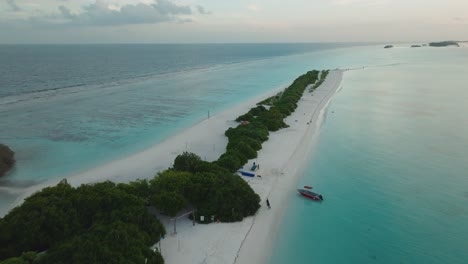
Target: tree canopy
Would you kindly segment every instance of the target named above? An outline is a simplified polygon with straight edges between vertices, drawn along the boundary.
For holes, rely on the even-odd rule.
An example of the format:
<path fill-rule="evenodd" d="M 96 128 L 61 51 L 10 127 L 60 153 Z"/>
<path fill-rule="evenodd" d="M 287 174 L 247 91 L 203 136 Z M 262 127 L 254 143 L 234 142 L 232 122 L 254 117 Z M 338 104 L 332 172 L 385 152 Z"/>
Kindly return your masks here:
<path fill-rule="evenodd" d="M 249 124 L 241 124 L 234 128 L 229 128 L 225 133 L 229 141 L 225 152 L 216 162 L 216 164 L 227 169 L 231 172 L 235 172 L 250 159 L 257 157 L 257 153 L 261 148 L 262 143 L 268 140 L 269 132 L 289 127 L 283 120 L 296 110 L 298 103 L 308 85 L 315 84 L 319 77 L 319 71 L 310 71 L 299 77 L 287 88 L 282 92 L 259 103 L 247 113 L 238 117 L 235 121 L 249 121 Z M 321 84 L 328 73 L 324 71 L 321 76 Z M 269 105 L 268 109 L 263 105 Z"/>
<path fill-rule="evenodd" d="M 25 199 L 25 203 L 11 210 L 0 222 L 0 264 L 61 263 L 164 263 L 160 252 L 149 249 L 165 234 L 165 230 L 157 218 L 149 213 L 148 206 L 153 206 L 173 218 L 181 209 L 190 206 L 196 209 L 195 219 L 201 222 L 200 216 L 205 216 L 204 224 L 210 222 L 214 219 L 226 222 L 240 221 L 245 217 L 254 215 L 260 206 L 260 198 L 244 180 L 233 173 L 250 159 L 257 157 L 257 153 L 269 136 L 269 132 L 287 127 L 284 118 L 291 114 L 297 107 L 297 103 L 308 85 L 322 83 L 329 71 L 322 72 L 320 81 L 316 83 L 319 75 L 319 71 L 310 71 L 298 78 L 284 91 L 260 103 L 244 115 L 240 116 L 236 120 L 249 122 L 227 130 L 224 134 L 229 138 L 226 152 L 213 162 L 205 162 L 196 154 L 186 152 L 176 157 L 173 168 L 158 173 L 152 180 L 139 180 L 128 183 L 120 183 L 106 182 L 83 185 L 75 188 L 64 182 L 52 187 L 46 188 Z M 13 153 L 6 145 L 0 145 L 0 176 L 5 166 L 10 168 L 14 165 Z M 268 110 L 263 104 L 268 105 Z"/>
<path fill-rule="evenodd" d="M 47 188 L 27 198 L 21 206 L 15 208 L 0 220 L 0 260 L 11 259 L 7 261 L 20 261 L 15 257 L 29 251 L 46 253 L 38 255 L 34 263 L 144 263 L 144 258 L 158 258 L 153 255 L 160 253 L 151 251 L 149 247 L 157 242 L 161 235 L 165 234 L 164 228 L 158 220 L 148 212 L 144 199 L 128 191 L 131 187 L 121 184 L 117 185 L 111 182 L 104 182 L 75 188 L 65 183 L 61 183 L 56 186 Z"/>

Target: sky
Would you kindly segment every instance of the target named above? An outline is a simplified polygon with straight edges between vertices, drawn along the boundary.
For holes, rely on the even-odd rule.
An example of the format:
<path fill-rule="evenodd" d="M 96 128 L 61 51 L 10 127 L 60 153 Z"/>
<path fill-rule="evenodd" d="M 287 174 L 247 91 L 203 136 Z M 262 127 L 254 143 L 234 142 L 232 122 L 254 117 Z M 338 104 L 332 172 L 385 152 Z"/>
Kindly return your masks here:
<path fill-rule="evenodd" d="M 328 42 L 407 42 L 449 40 L 468 40 L 468 0 L 251 0 L 56 0 L 0 0 L 0 43 L 7 44 L 24 43 L 201 43 Z"/>

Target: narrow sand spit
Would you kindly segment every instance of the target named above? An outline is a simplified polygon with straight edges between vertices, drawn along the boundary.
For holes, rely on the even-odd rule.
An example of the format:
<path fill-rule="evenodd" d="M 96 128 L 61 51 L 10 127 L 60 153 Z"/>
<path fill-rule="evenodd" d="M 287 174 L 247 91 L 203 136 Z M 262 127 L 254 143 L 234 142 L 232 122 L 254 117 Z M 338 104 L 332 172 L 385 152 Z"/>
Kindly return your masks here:
<path fill-rule="evenodd" d="M 306 92 L 300 101 L 297 110 L 285 120 L 290 127 L 270 134 L 270 139 L 264 143 L 257 159 L 249 161 L 246 167 L 250 167 L 254 161 L 259 164 L 261 169 L 256 172 L 262 177 L 244 178 L 260 196 L 262 200 L 262 206 L 256 215 L 238 223 L 225 223 L 193 226 L 188 219 L 177 220 L 177 235 L 169 234 L 161 243 L 162 254 L 168 264 L 177 263 L 265 263 L 270 255 L 278 226 L 282 218 L 287 201 L 294 195 L 298 178 L 304 171 L 309 154 L 316 142 L 321 122 L 326 106 L 341 83 L 343 71 L 331 71 L 326 80 L 315 92 L 311 93 Z M 166 221 L 168 233 L 172 233 L 172 226 L 170 222 Z M 272 208 L 268 209 L 265 203 L 267 197 L 270 201 Z"/>
<path fill-rule="evenodd" d="M 294 195 L 298 178 L 303 172 L 309 155 L 317 139 L 320 126 L 326 106 L 341 83 L 343 71 L 336 70 L 330 72 L 325 82 L 313 93 L 305 92 L 296 110 L 286 121 L 291 127 L 270 134 L 270 139 L 264 143 L 257 159 L 249 161 L 247 168 L 255 161 L 261 167 L 256 173 L 262 177 L 244 178 L 261 197 L 262 205 L 256 215 L 237 223 L 224 223 L 204 225 L 197 224 L 194 226 L 188 218 L 177 220 L 177 235 L 173 234 L 173 225 L 169 219 L 161 219 L 169 233 L 159 246 L 167 263 L 264 263 L 268 260 L 278 227 L 288 200 Z M 225 129 L 238 124 L 232 120 L 245 113 L 258 102 L 284 89 L 280 88 L 255 98 L 201 122 L 188 129 L 169 138 L 163 142 L 137 154 L 104 165 L 83 173 L 67 177 L 68 182 L 73 185 L 109 180 L 120 182 L 126 182 L 137 179 L 152 178 L 156 172 L 170 167 L 175 157 L 185 151 L 194 152 L 209 161 L 217 159 L 225 150 L 227 139 L 224 135 Z M 25 197 L 45 187 L 57 184 L 59 180 L 54 180 L 26 189 L 12 206 L 20 204 Z M 272 209 L 267 209 L 265 202 L 267 197 L 271 203 Z"/>
<path fill-rule="evenodd" d="M 129 156 L 103 165 L 87 171 L 65 177 L 69 183 L 75 186 L 86 183 L 90 183 L 111 180 L 117 182 L 127 182 L 138 179 L 148 179 L 154 177 L 156 172 L 164 170 L 171 166 L 176 156 L 186 151 L 193 152 L 199 155 L 203 159 L 210 161 L 216 160 L 225 150 L 228 140 L 223 134 L 228 128 L 239 125 L 234 120 L 239 116 L 245 113 L 258 102 L 283 90 L 286 87 L 280 87 L 269 92 L 253 98 L 245 102 L 216 115 L 206 119 L 185 130 L 170 137 L 159 144 L 152 146 L 141 152 Z M 8 209 L 2 208 L 0 215 L 6 214 L 8 210 L 22 203 L 25 198 L 38 191 L 46 187 L 56 185 L 61 179 L 55 179 L 23 189 L 21 188 L 8 191 L 18 197 L 14 203 L 10 205 Z"/>

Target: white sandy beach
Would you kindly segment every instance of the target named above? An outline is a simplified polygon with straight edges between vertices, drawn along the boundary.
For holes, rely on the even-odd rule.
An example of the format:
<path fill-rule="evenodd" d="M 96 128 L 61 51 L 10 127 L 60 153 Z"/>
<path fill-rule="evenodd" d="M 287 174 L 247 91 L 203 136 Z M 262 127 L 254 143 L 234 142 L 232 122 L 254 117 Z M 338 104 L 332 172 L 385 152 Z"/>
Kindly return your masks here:
<path fill-rule="evenodd" d="M 167 263 L 264 263 L 268 261 L 279 225 L 287 202 L 293 195 L 297 195 L 295 190 L 298 178 L 302 175 L 311 150 L 312 150 L 317 139 L 318 133 L 325 108 L 332 96 L 340 85 L 343 71 L 331 71 L 326 81 L 312 94 L 306 92 L 302 98 L 296 111 L 285 121 L 291 127 L 270 134 L 270 139 L 264 143 L 258 157 L 255 161 L 259 164 L 261 169 L 256 173 L 263 177 L 245 178 L 262 200 L 262 206 L 254 217 L 250 217 L 239 223 L 225 223 L 205 225 L 194 225 L 187 219 L 178 221 L 177 235 L 170 235 L 161 242 L 162 253 Z M 272 209 L 268 210 L 265 203 L 267 196 L 271 203 Z M 172 225 L 168 224 L 167 230 L 172 233 Z M 252 165 L 253 159 L 248 165 Z"/>
<path fill-rule="evenodd" d="M 262 177 L 244 178 L 262 198 L 262 206 L 254 217 L 250 217 L 239 223 L 225 223 L 193 226 L 189 219 L 181 219 L 177 221 L 178 234 L 172 234 L 172 226 L 168 219 L 162 219 L 167 228 L 168 236 L 161 242 L 162 254 L 167 263 L 265 263 L 268 259 L 287 201 L 294 195 L 298 178 L 302 175 L 310 152 L 316 142 L 325 107 L 341 83 L 343 71 L 336 70 L 330 72 L 325 82 L 313 93 L 305 92 L 296 111 L 285 120 L 290 127 L 270 134 L 270 139 L 264 143 L 256 161 L 262 168 L 256 172 Z M 144 151 L 121 160 L 116 161 L 80 174 L 67 177 L 68 182 L 75 186 L 80 184 L 108 180 L 126 182 L 137 179 L 152 178 L 156 172 L 169 168 L 175 157 L 185 151 L 194 152 L 209 161 L 216 160 L 225 150 L 227 139 L 224 135 L 224 131 L 231 126 L 238 125 L 233 120 L 238 116 L 245 113 L 259 101 L 278 92 L 281 88 L 260 96 L 201 122 L 186 130 L 169 138 L 163 142 Z M 55 180 L 27 189 L 14 205 L 20 204 L 30 194 L 47 186 L 54 185 L 60 180 Z M 270 210 L 266 208 L 265 201 L 268 196 L 272 206 Z M 252 165 L 253 159 L 248 165 Z"/>
<path fill-rule="evenodd" d="M 74 186 L 82 184 L 111 180 L 117 182 L 127 182 L 138 179 L 145 179 L 152 178 L 158 172 L 171 167 L 176 156 L 186 151 L 197 153 L 203 159 L 210 161 L 218 159 L 220 155 L 224 153 L 228 141 L 224 134 L 227 129 L 232 126 L 237 126 L 236 118 L 246 112 L 258 102 L 279 92 L 285 89 L 285 87 L 279 87 L 265 94 L 252 98 L 252 99 L 202 121 L 187 129 L 168 138 L 159 144 L 152 146 L 145 150 L 124 158 L 117 160 L 111 162 L 87 171 L 66 177 L 67 181 Z M 10 209 L 22 203 L 25 198 L 38 191 L 46 187 L 56 185 L 61 179 L 47 180 L 47 182 L 29 187 L 25 189 L 21 188 L 11 187 L 5 188 L 6 191 L 19 197 L 15 200 Z"/>

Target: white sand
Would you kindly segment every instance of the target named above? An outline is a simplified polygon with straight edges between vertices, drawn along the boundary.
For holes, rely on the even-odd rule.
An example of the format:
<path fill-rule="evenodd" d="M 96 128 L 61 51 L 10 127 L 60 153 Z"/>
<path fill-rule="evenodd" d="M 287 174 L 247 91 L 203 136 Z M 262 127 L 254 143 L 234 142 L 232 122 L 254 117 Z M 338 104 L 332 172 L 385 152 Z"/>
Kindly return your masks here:
<path fill-rule="evenodd" d="M 295 112 L 285 120 L 290 127 L 270 134 L 270 139 L 264 143 L 256 162 L 260 164 L 260 169 L 256 172 L 263 177 L 244 178 L 260 196 L 262 200 L 262 206 L 254 217 L 250 217 L 239 223 L 225 223 L 193 226 L 191 221 L 186 218 L 177 220 L 177 235 L 172 234 L 173 228 L 169 219 L 162 219 L 169 233 L 161 243 L 162 253 L 167 263 L 265 263 L 270 255 L 276 232 L 289 199 L 294 196 L 298 177 L 302 176 L 310 152 L 316 141 L 324 110 L 330 99 L 340 85 L 343 71 L 331 71 L 327 79 L 313 94 L 305 92 Z M 216 160 L 225 150 L 228 141 L 223 132 L 229 127 L 238 125 L 233 120 L 238 116 L 245 113 L 258 102 L 285 88 L 279 88 L 201 122 L 190 128 L 169 138 L 163 142 L 144 151 L 121 160 L 118 160 L 83 173 L 67 177 L 68 182 L 75 186 L 80 184 L 108 180 L 126 182 L 137 179 L 152 178 L 156 172 L 170 167 L 175 157 L 184 151 L 192 151 L 208 161 Z M 36 191 L 48 186 L 57 184 L 58 179 L 26 189 L 14 205 L 20 204 L 24 198 Z M 267 209 L 265 203 L 268 196 L 273 209 Z M 253 159 L 247 166 L 251 166 Z"/>
<path fill-rule="evenodd" d="M 65 177 L 70 184 L 74 186 L 87 183 L 99 182 L 107 180 L 111 180 L 115 182 L 127 182 L 138 179 L 144 179 L 153 178 L 156 172 L 164 170 L 171 167 L 176 156 L 186 151 L 193 152 L 199 155 L 203 160 L 212 161 L 218 159 L 225 151 L 228 141 L 223 133 L 230 127 L 234 127 L 238 125 L 234 120 L 239 116 L 246 113 L 249 109 L 264 99 L 276 94 L 286 88 L 280 87 L 259 96 L 255 97 L 250 100 L 200 122 L 188 129 L 168 138 L 161 143 L 151 147 L 143 151 L 122 159 L 111 162 L 82 173 Z M 26 197 L 46 187 L 56 185 L 61 179 L 55 179 L 25 189 L 19 188 L 8 188 L 9 193 L 18 197 L 14 203 L 10 205 L 10 209 L 22 203 Z"/>
<path fill-rule="evenodd" d="M 262 199 L 262 206 L 254 217 L 250 217 L 239 223 L 199 225 L 193 226 L 189 219 L 178 220 L 178 235 L 169 235 L 161 242 L 162 252 L 167 264 L 179 263 L 266 263 L 270 255 L 277 230 L 289 199 L 295 195 L 297 181 L 304 171 L 309 154 L 316 141 L 324 110 L 330 99 L 340 85 L 343 71 L 332 71 L 325 82 L 312 94 L 306 92 L 301 100 L 297 109 L 286 121 L 291 127 L 270 134 L 270 139 L 264 143 L 258 157 L 255 161 L 260 165 L 260 169 L 257 173 L 263 177 L 252 178 L 244 177 Z M 269 211 L 266 206 L 265 201 L 268 196 L 272 207 Z M 172 233 L 172 225 L 168 225 L 167 231 Z M 251 160 L 247 167 L 253 164 Z"/>

